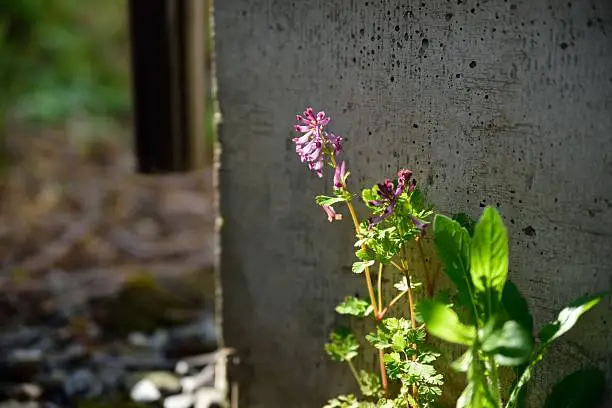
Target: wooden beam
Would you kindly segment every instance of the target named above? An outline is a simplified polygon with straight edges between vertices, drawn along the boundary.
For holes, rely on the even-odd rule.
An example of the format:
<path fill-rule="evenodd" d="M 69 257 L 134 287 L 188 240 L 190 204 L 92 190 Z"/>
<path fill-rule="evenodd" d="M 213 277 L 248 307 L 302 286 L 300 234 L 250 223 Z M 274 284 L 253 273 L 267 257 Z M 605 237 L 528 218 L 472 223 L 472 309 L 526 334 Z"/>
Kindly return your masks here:
<path fill-rule="evenodd" d="M 205 156 L 204 129 L 205 92 L 204 35 L 204 0 L 129 0 L 129 18 L 131 46 L 135 141 L 135 152 L 138 159 L 138 171 L 144 173 L 184 172 L 201 167 Z"/>

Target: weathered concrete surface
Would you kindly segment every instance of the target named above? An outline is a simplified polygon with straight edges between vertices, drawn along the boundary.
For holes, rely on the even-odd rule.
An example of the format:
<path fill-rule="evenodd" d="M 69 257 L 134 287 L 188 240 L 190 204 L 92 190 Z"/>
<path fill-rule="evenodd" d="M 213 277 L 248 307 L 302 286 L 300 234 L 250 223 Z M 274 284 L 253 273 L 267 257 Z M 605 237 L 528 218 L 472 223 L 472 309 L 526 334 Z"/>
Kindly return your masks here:
<path fill-rule="evenodd" d="M 606 0 L 573 2 L 549 1 L 352 1 L 224 0 L 215 2 L 217 65 L 222 126 L 221 192 L 225 342 L 247 352 L 247 382 L 241 393 L 246 407 L 314 407 L 351 385 L 346 367 L 328 362 L 321 347 L 337 318 L 332 307 L 346 294 L 363 287 L 351 274 L 351 224 L 329 225 L 311 197 L 331 184 L 311 177 L 296 157 L 290 140 L 293 115 L 308 105 L 324 109 L 333 117 L 333 129 L 349 139 L 345 154 L 354 175 L 352 185 L 371 184 L 405 165 L 415 170 L 433 203 L 443 212 L 465 211 L 477 217 L 482 203 L 499 206 L 511 233 L 511 276 L 528 298 L 539 326 L 553 317 L 558 309 L 577 295 L 612 287 L 612 3 Z M 609 300 L 586 318 L 552 350 L 533 383 L 533 400 L 539 402 L 557 379 L 586 363 L 606 369 L 612 387 L 612 307 Z"/>

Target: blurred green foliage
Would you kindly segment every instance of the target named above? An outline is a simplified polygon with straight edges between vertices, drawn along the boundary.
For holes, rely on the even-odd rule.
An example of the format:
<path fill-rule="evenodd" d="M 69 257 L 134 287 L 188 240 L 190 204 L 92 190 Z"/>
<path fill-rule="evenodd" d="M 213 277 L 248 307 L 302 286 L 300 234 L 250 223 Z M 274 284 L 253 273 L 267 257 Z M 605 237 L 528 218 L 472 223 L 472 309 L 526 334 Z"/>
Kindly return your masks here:
<path fill-rule="evenodd" d="M 126 20 L 126 0 L 110 0 L 91 2 L 79 0 L 1 0 L 0 5 L 0 114 L 9 112 L 23 119 L 47 122 L 59 121 L 73 116 L 92 115 L 123 116 L 129 109 L 129 48 Z"/>

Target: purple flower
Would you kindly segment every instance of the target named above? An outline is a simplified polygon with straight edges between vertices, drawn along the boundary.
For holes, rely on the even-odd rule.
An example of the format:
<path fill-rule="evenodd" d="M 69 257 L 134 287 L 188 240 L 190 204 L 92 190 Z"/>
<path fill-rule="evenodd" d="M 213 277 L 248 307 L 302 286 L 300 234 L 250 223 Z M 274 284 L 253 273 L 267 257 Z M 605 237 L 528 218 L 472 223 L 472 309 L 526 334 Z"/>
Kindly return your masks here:
<path fill-rule="evenodd" d="M 400 195 L 405 191 L 413 191 L 416 185 L 416 180 L 410 180 L 413 172 L 405 169 L 400 169 L 397 174 L 397 182 L 395 183 L 391 180 L 387 179 L 382 183 L 377 184 L 380 200 L 374 200 L 369 202 L 370 205 L 377 207 L 384 207 L 383 213 L 369 219 L 369 227 L 371 228 L 391 216 L 398 201 Z"/>
<path fill-rule="evenodd" d="M 421 220 L 414 216 L 415 215 L 410 214 L 409 216 L 411 220 L 415 226 L 420 232 L 420 236 L 424 236 L 427 228 L 431 223 Z"/>
<path fill-rule="evenodd" d="M 342 214 L 337 214 L 334 208 L 330 206 L 324 205 L 320 206 L 322 207 L 328 218 L 329 223 L 330 222 L 342 220 Z"/>
<path fill-rule="evenodd" d="M 334 134 L 335 133 L 329 133 L 327 136 L 333 150 L 334 156 L 338 155 L 342 149 L 342 144 L 343 138 Z"/>
<path fill-rule="evenodd" d="M 339 190 L 343 188 L 344 188 L 344 180 L 346 176 L 346 172 L 345 161 L 342 161 L 341 165 L 340 166 L 336 166 L 333 183 L 334 183 L 334 190 Z"/>
<path fill-rule="evenodd" d="M 303 112 L 303 115 L 296 115 L 296 118 L 299 123 L 294 126 L 294 131 L 304 133 L 300 136 L 292 139 L 296 146 L 296 151 L 302 162 L 307 163 L 309 169 L 315 172 L 319 178 L 323 176 L 323 165 L 326 152 L 329 152 L 328 147 L 335 157 L 341 150 L 341 146 L 342 138 L 332 133 L 328 133 L 325 129 L 330 120 L 323 111 L 319 112 L 315 115 L 314 110 L 310 107 Z"/>

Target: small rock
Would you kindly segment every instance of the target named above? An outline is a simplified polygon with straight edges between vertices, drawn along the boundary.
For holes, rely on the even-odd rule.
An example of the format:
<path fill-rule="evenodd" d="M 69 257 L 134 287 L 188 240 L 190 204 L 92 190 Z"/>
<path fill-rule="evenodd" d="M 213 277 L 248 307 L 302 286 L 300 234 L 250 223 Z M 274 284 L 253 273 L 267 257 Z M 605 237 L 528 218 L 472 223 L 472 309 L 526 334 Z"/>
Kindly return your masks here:
<path fill-rule="evenodd" d="M 187 408 L 191 407 L 194 403 L 194 396 L 191 394 L 178 394 L 167 397 L 164 401 L 164 408 Z"/>
<path fill-rule="evenodd" d="M 13 382 L 29 382 L 40 372 L 41 372 L 44 365 L 43 354 L 41 350 L 37 349 L 18 349 L 11 352 L 6 359 L 6 360 L 0 363 L 0 378 L 9 379 Z"/>
<path fill-rule="evenodd" d="M 124 372 L 122 369 L 115 367 L 108 366 L 106 367 L 102 367 L 96 374 L 106 391 L 114 391 L 120 388 L 123 383 L 124 377 Z"/>
<path fill-rule="evenodd" d="M 161 393 L 157 387 L 151 381 L 147 379 L 143 379 L 135 384 L 130 393 L 132 400 L 139 402 L 151 402 L 158 401 L 161 397 Z"/>
<path fill-rule="evenodd" d="M 23 363 L 34 362 L 38 362 L 42 360 L 42 351 L 39 349 L 17 349 L 10 353 L 8 358 L 9 362 L 14 363 L 18 363 L 25 362 Z"/>
<path fill-rule="evenodd" d="M 77 343 L 72 343 L 62 350 L 58 352 L 49 353 L 47 360 L 49 367 L 54 368 L 60 368 L 67 365 L 83 360 L 87 355 L 87 351 L 85 347 L 81 344 Z"/>
<path fill-rule="evenodd" d="M 22 384 L 0 384 L 0 399 L 15 399 L 19 401 L 28 401 L 35 400 L 39 399 L 43 391 L 39 385 L 35 384 L 26 383 Z"/>
<path fill-rule="evenodd" d="M 181 385 L 178 378 L 172 373 L 164 371 L 150 371 L 152 372 L 137 373 L 129 377 L 127 380 L 128 387 L 131 388 L 131 384 L 135 384 L 144 380 L 148 380 L 159 390 L 167 394 L 178 393 L 181 389 Z"/>
<path fill-rule="evenodd" d="M 45 330 L 40 328 L 34 327 L 18 327 L 20 328 L 15 328 L 7 332 L 0 333 L 0 348 L 8 348 L 23 347 L 41 338 L 44 331 Z"/>
<path fill-rule="evenodd" d="M 31 401 L 25 402 L 18 401 L 12 400 L 7 400 L 9 401 L 4 401 L 0 402 L 0 408 L 40 408 L 40 405 L 36 402 Z"/>
<path fill-rule="evenodd" d="M 101 395 L 103 391 L 103 385 L 93 374 L 89 369 L 79 369 L 74 372 L 65 380 L 64 387 L 65 392 L 68 397 L 79 396 L 84 396 L 91 397 Z"/>
<path fill-rule="evenodd" d="M 180 361 L 178 361 L 175 367 L 175 372 L 180 375 L 186 375 L 189 371 L 190 367 L 188 363 L 186 361 L 182 360 Z"/>
<path fill-rule="evenodd" d="M 138 347 L 148 347 L 150 342 L 147 336 L 144 334 L 140 332 L 134 332 L 129 334 L 128 338 L 128 342 L 133 346 Z"/>
<path fill-rule="evenodd" d="M 195 395 L 195 401 L 194 408 L 210 408 L 213 404 L 224 405 L 224 399 L 223 395 L 220 391 L 215 388 L 210 387 L 206 387 L 198 390 Z"/>
<path fill-rule="evenodd" d="M 180 379 L 180 383 L 184 392 L 188 392 L 189 393 L 193 392 L 197 389 L 202 387 L 206 385 L 212 385 L 214 378 L 214 366 L 207 366 L 197 374 L 193 376 L 184 377 Z"/>
<path fill-rule="evenodd" d="M 159 329 L 158 328 L 153 335 L 150 340 L 150 346 L 157 351 L 161 351 L 167 345 L 169 336 L 167 330 Z"/>
<path fill-rule="evenodd" d="M 39 385 L 35 384 L 28 383 L 24 383 L 19 385 L 17 389 L 18 393 L 18 398 L 28 400 L 35 400 L 39 399 L 42 394 L 43 390 Z"/>
<path fill-rule="evenodd" d="M 211 352 L 217 349 L 217 340 L 215 332 L 214 321 L 212 316 L 206 315 L 194 324 L 182 326 L 172 329 L 169 334 L 169 338 L 165 348 L 164 353 L 168 358 L 179 358 L 192 355 Z"/>

